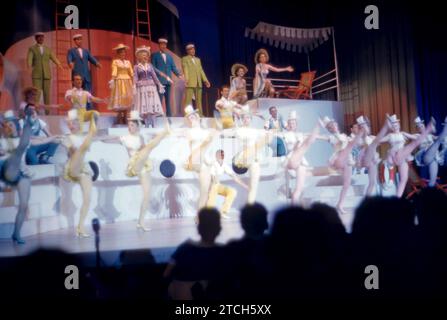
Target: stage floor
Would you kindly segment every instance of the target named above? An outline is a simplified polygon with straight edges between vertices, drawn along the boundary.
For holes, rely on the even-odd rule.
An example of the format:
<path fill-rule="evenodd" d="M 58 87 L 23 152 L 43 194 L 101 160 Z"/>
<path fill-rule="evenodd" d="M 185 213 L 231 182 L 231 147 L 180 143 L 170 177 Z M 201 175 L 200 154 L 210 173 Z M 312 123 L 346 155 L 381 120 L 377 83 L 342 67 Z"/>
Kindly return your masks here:
<path fill-rule="evenodd" d="M 125 221 L 106 224 L 102 223 L 100 233 L 100 247 L 102 258 L 107 265 L 113 265 L 118 260 L 120 251 L 127 250 L 149 249 L 157 262 L 167 262 L 178 245 L 188 239 L 198 240 L 197 227 L 192 217 L 174 219 L 147 219 L 146 225 L 152 229 L 148 232 L 136 229 L 136 221 Z M 40 248 L 57 248 L 73 254 L 80 254 L 81 258 L 87 259 L 87 263 L 92 262 L 95 250 L 95 241 L 93 230 L 86 228 L 92 237 L 87 238 L 76 238 L 75 230 L 71 228 L 58 230 L 25 237 L 26 245 L 14 245 L 10 239 L 0 239 L 0 257 L 22 256 Z M 234 216 L 229 219 L 222 219 L 222 230 L 217 240 L 220 243 L 225 243 L 229 240 L 240 238 L 243 234 L 238 217 Z"/>
<path fill-rule="evenodd" d="M 198 240 L 197 227 L 192 217 L 171 219 L 148 219 L 145 224 L 152 229 L 148 232 L 136 229 L 136 221 L 122 221 L 108 224 L 102 223 L 100 233 L 100 243 L 101 257 L 106 265 L 111 266 L 119 263 L 119 253 L 124 250 L 139 250 L 144 249 L 149 250 L 157 263 L 164 263 L 168 261 L 176 248 L 183 242 L 188 239 Z M 90 227 L 86 228 L 92 237 L 87 238 L 76 238 L 74 228 L 62 229 L 25 237 L 26 245 L 14 245 L 10 239 L 0 239 L 0 257 L 9 257 L 22 256 L 41 248 L 57 248 L 79 256 L 86 265 L 95 265 L 95 240 L 93 232 Z M 222 219 L 222 231 L 217 239 L 218 243 L 225 244 L 230 240 L 242 237 L 243 231 L 240 226 L 239 214 L 235 212 L 229 219 Z M 347 214 L 339 215 L 346 229 L 350 233 L 354 208 L 347 208 Z M 275 215 L 270 212 L 269 220 L 270 226 Z"/>

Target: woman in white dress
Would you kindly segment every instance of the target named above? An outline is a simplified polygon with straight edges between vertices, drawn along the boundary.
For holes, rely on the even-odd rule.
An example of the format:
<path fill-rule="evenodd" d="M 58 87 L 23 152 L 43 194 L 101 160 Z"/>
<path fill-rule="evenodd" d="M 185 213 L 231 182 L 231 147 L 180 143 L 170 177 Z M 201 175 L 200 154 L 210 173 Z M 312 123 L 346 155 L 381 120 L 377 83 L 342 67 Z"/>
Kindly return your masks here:
<path fill-rule="evenodd" d="M 253 98 L 266 97 L 274 97 L 275 91 L 271 82 L 270 79 L 267 78 L 270 71 L 277 72 L 292 72 L 295 70 L 290 66 L 283 68 L 277 68 L 268 63 L 269 61 L 269 56 L 268 52 L 264 49 L 259 49 L 255 55 L 255 61 L 256 65 L 255 72 L 255 76 L 253 84 Z"/>

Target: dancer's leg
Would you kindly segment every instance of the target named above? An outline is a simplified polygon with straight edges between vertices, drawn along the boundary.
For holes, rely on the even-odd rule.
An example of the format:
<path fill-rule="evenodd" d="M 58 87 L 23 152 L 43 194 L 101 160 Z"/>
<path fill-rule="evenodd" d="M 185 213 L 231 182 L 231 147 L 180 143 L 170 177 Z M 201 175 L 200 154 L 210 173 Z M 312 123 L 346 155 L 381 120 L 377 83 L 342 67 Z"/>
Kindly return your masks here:
<path fill-rule="evenodd" d="M 345 148 L 338 152 L 336 159 L 334 160 L 333 165 L 336 169 L 344 169 L 351 155 L 353 147 L 361 141 L 362 135 L 358 134 L 352 141 L 351 140 Z"/>
<path fill-rule="evenodd" d="M 439 148 L 447 135 L 447 125 L 444 125 L 443 129 L 441 133 L 431 146 L 427 149 L 424 155 L 423 160 L 424 164 L 427 165 L 431 164 L 435 159 L 438 152 Z"/>
<path fill-rule="evenodd" d="M 78 226 L 77 228 L 77 232 L 78 236 L 82 236 L 85 237 L 89 235 L 85 232 L 84 226 L 85 220 L 89 210 L 90 204 L 92 185 L 92 180 L 90 176 L 85 174 L 81 174 L 79 180 L 79 184 L 81 188 L 82 196 L 82 204 L 80 210 L 80 214 Z"/>
<path fill-rule="evenodd" d="M 368 179 L 369 181 L 368 186 L 366 191 L 366 195 L 369 196 L 373 195 L 374 192 L 376 188 L 378 172 L 378 165 L 376 164 L 372 164 L 372 165 L 368 167 Z"/>
<path fill-rule="evenodd" d="M 436 183 L 439 167 L 439 165 L 437 161 L 435 160 L 428 165 L 429 171 L 429 187 L 433 187 L 437 184 Z"/>
<path fill-rule="evenodd" d="M 19 244 L 24 244 L 25 242 L 20 235 L 21 229 L 25 219 L 28 207 L 29 199 L 30 195 L 31 181 L 29 178 L 21 178 L 17 186 L 18 193 L 19 197 L 19 205 L 17 214 L 15 220 L 14 230 L 11 238 Z"/>
<path fill-rule="evenodd" d="M 206 204 L 209 197 L 210 190 L 211 178 L 210 167 L 204 164 L 202 164 L 199 173 L 199 193 L 198 208 L 199 210 L 203 208 Z"/>
<path fill-rule="evenodd" d="M 20 173 L 21 166 L 21 162 L 23 155 L 27 149 L 30 140 L 31 134 L 31 120 L 28 116 L 25 121 L 25 124 L 20 137 L 19 143 L 17 147 L 10 155 L 5 161 L 4 166 L 4 177 L 6 181 L 15 182 L 17 178 Z"/>
<path fill-rule="evenodd" d="M 73 153 L 68 161 L 69 166 L 70 170 L 70 175 L 75 177 L 80 176 L 84 165 L 84 158 L 85 154 L 88 150 L 95 135 L 97 130 L 95 122 L 92 116 L 90 120 L 90 124 L 89 131 L 80 147 Z"/>
<path fill-rule="evenodd" d="M 385 119 L 385 122 L 378 134 L 370 145 L 366 148 L 364 157 L 363 158 L 363 166 L 368 167 L 372 165 L 377 148 L 381 141 L 386 135 L 387 134 L 390 127 L 389 121 Z"/>
<path fill-rule="evenodd" d="M 399 178 L 399 183 L 397 189 L 397 197 L 401 198 L 404 192 L 408 179 L 409 167 L 408 162 L 404 161 L 398 166 Z"/>
<path fill-rule="evenodd" d="M 223 215 L 226 215 L 230 210 L 237 194 L 236 190 L 230 187 L 222 185 L 219 185 L 219 188 L 218 193 L 223 196 L 224 196 L 224 202 L 221 211 Z"/>
<path fill-rule="evenodd" d="M 257 191 L 259 183 L 260 175 L 260 166 L 258 162 L 253 162 L 249 168 L 250 177 L 249 186 L 248 198 L 247 199 L 248 204 L 252 204 L 255 202 L 256 198 Z"/>
<path fill-rule="evenodd" d="M 336 207 L 341 214 L 346 213 L 343 208 L 344 202 L 348 191 L 351 184 L 352 168 L 351 166 L 346 165 L 343 169 L 343 184 L 342 189 L 340 193 L 338 202 L 336 206 Z"/>
<path fill-rule="evenodd" d="M 301 164 L 304 155 L 316 139 L 317 136 L 319 132 L 319 126 L 316 126 L 312 131 L 311 133 L 300 145 L 296 144 L 293 150 L 287 165 L 288 170 L 289 169 L 296 170 Z"/>
<path fill-rule="evenodd" d="M 300 197 L 302 193 L 304 186 L 306 176 L 306 168 L 303 166 L 299 166 L 296 170 L 296 184 L 295 189 L 292 195 L 292 204 L 296 204 L 300 202 Z"/>
<path fill-rule="evenodd" d="M 417 139 L 412 141 L 406 145 L 401 149 L 397 151 L 393 158 L 394 163 L 399 166 L 401 164 L 406 161 L 406 160 L 417 147 L 426 139 L 427 135 L 431 133 L 433 131 L 433 127 L 431 122 L 419 136 Z"/>
<path fill-rule="evenodd" d="M 140 172 L 147 161 L 147 159 L 150 153 L 162 140 L 168 133 L 168 132 L 169 131 L 165 130 L 156 135 L 153 139 L 144 146 L 138 153 L 137 161 L 135 163 L 134 168 L 135 172 Z"/>
<path fill-rule="evenodd" d="M 140 212 L 137 226 L 141 228 L 145 231 L 146 231 L 150 230 L 144 227 L 144 220 L 148 207 L 150 198 L 151 184 L 151 177 L 150 172 L 147 172 L 140 174 L 140 181 L 142 189 L 143 196 L 140 208 Z"/>

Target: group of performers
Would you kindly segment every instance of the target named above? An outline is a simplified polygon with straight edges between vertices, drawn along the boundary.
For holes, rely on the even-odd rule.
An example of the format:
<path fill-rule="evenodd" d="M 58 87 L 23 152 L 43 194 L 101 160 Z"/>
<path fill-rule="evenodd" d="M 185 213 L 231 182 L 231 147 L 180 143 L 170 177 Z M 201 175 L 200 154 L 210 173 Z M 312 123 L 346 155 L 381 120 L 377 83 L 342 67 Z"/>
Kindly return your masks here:
<path fill-rule="evenodd" d="M 138 177 L 142 190 L 142 198 L 137 228 L 145 231 L 149 230 L 144 221 L 151 195 L 151 175 L 154 168 L 150 156 L 155 147 L 169 135 L 188 140 L 189 154 L 182 168 L 195 173 L 199 183 L 199 193 L 197 209 L 207 206 L 215 206 L 218 194 L 226 197 L 220 213 L 227 218 L 237 193 L 235 189 L 222 184 L 222 176 L 226 174 L 247 191 L 246 201 L 249 205 L 255 202 L 261 174 L 261 162 L 270 146 L 274 160 L 278 158 L 278 169 L 295 178 L 294 189 L 290 197 L 292 204 L 299 204 L 310 164 L 305 158 L 305 154 L 316 140 L 327 141 L 334 149 L 327 165 L 343 177 L 343 184 L 336 207 L 340 213 L 345 213 L 344 202 L 351 183 L 351 176 L 354 168 L 366 168 L 370 180 L 365 195 L 372 195 L 376 190 L 378 170 L 380 159 L 377 149 L 380 144 L 386 143 L 390 145 L 385 162 L 388 166 L 396 167 L 399 174 L 396 196 L 401 197 L 408 179 L 409 163 L 415 150 L 417 166 L 428 166 L 430 174 L 430 187 L 435 185 L 439 165 L 444 165 L 447 154 L 447 117 L 439 137 L 434 135 L 434 119 L 427 125 L 418 117 L 415 122 L 418 132 L 414 134 L 402 132 L 396 115 L 388 116 L 377 136 L 372 136 L 369 120 L 363 116 L 357 118 L 350 135 L 341 132 L 336 121 L 327 117 L 319 119 L 309 134 L 298 131 L 298 119 L 296 111 L 291 112 L 285 122 L 276 107 L 269 108 L 271 118 L 266 121 L 264 128 L 253 128 L 252 120 L 255 115 L 247 104 L 246 82 L 244 78 L 247 68 L 241 64 L 235 64 L 232 68 L 233 78 L 229 86 L 221 87 L 221 97 L 216 103 L 216 110 L 219 115 L 215 119 L 216 126 L 207 127 L 202 120 L 200 99 L 202 84 L 210 86 L 192 44 L 186 47 L 189 56 L 182 58 L 183 74 L 177 70 L 171 56 L 166 51 L 167 40 L 159 38 L 160 52 L 151 58 L 150 48 L 142 46 L 136 49 L 137 64 L 133 66 L 126 58 L 127 46 L 121 44 L 114 48 L 118 56 L 112 63 L 111 98 L 106 100 L 95 97 L 88 90 L 91 86 L 91 79 L 85 72 L 89 62 L 101 68 L 99 63 L 87 50 L 82 48 L 82 35 L 74 35 L 76 47 L 68 51 L 68 61 L 73 71 L 73 88 L 67 91 L 65 97 L 71 106 L 66 119 L 70 133 L 58 136 L 32 134 L 36 127 L 41 129 L 42 125 L 35 108 L 39 89 L 43 93 L 44 99 L 48 99 L 48 74 L 33 76 L 33 83 L 37 88 L 25 89 L 25 104 L 17 118 L 11 109 L 3 114 L 0 156 L 0 178 L 5 184 L 18 189 L 19 203 L 12 240 L 20 245 L 26 242 L 19 236 L 28 207 L 32 176 L 26 166 L 26 153 L 34 146 L 46 144 L 60 144 L 67 149 L 68 160 L 64 165 L 63 177 L 66 181 L 78 184 L 82 191 L 82 202 L 76 233 L 78 237 L 88 237 L 84 224 L 89 210 L 92 186 L 99 173 L 98 166 L 93 162 L 86 162 L 85 156 L 94 140 L 106 143 L 119 143 L 126 149 L 129 159 L 125 172 L 128 177 Z M 171 72 L 185 79 L 187 104 L 184 110 L 185 128 L 172 129 L 168 120 L 169 108 L 164 114 L 160 98 L 165 97 L 167 107 L 169 102 L 169 87 L 172 83 Z M 121 120 L 127 121 L 128 133 L 123 136 L 98 136 L 96 125 L 100 113 L 88 107 L 90 102 L 105 103 L 118 112 Z M 293 71 L 292 67 L 276 68 L 268 64 L 269 57 L 266 50 L 260 49 L 256 54 L 256 71 L 254 96 L 273 96 L 274 89 L 267 77 L 269 72 Z M 36 34 L 36 46 L 29 51 L 28 60 L 31 66 L 36 66 L 39 54 L 41 60 L 51 60 L 60 65 L 59 61 L 43 45 L 43 34 Z M 234 154 L 228 155 L 221 149 L 216 150 L 210 158 L 209 152 L 214 139 L 237 139 L 239 148 Z M 144 123 L 154 123 L 154 116 L 163 115 L 164 129 L 146 141 L 140 130 Z M 225 156 L 231 157 L 232 167 L 225 163 Z M 88 132 L 84 133 L 84 122 L 89 122 Z M 283 142 L 284 152 L 279 152 L 279 141 Z M 192 95 L 196 100 L 196 109 L 191 104 Z M 168 178 L 174 175 L 171 162 L 171 174 L 163 174 Z M 246 181 L 239 177 L 247 172 Z M 329 134 L 319 133 L 324 128 Z"/>

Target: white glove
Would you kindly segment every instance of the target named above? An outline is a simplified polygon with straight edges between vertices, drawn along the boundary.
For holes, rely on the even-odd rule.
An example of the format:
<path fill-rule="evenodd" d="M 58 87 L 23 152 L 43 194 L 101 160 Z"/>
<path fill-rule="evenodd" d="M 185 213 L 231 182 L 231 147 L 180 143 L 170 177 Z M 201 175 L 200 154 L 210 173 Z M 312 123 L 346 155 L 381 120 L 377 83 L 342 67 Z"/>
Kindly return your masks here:
<path fill-rule="evenodd" d="M 164 86 L 162 85 L 160 85 L 159 88 L 159 92 L 160 94 L 164 94 L 165 92 Z"/>
<path fill-rule="evenodd" d="M 108 82 L 109 88 L 109 89 L 113 89 L 115 85 L 115 81 L 112 79 Z"/>

